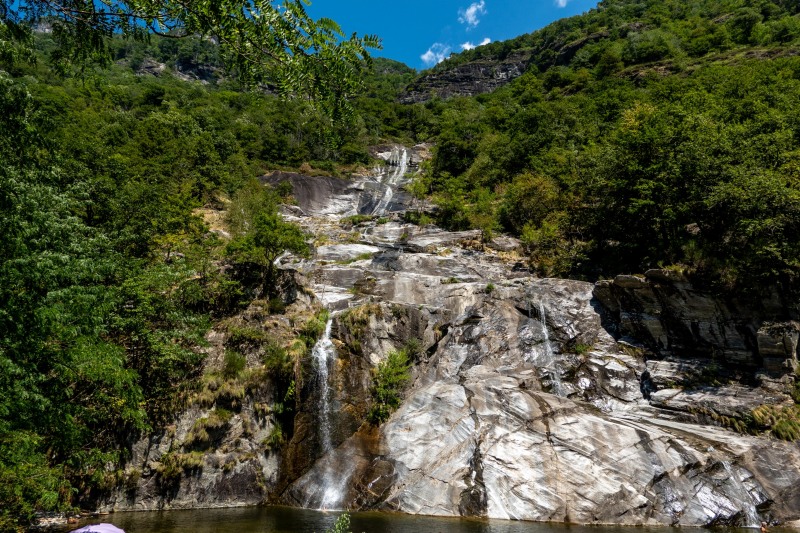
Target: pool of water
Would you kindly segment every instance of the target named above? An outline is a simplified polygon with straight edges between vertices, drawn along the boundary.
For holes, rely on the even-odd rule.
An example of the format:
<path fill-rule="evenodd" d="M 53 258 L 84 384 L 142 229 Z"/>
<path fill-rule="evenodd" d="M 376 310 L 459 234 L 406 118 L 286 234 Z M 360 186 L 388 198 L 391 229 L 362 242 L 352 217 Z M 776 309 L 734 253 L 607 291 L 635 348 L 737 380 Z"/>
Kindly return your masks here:
<path fill-rule="evenodd" d="M 130 533 L 323 533 L 334 524 L 339 514 L 283 507 L 261 507 L 255 508 L 119 513 L 88 521 L 80 526 L 101 522 L 112 523 Z M 588 533 L 675 533 L 682 530 L 674 528 L 625 527 L 617 526 L 588 526 L 495 520 L 424 517 L 389 513 L 355 513 L 350 516 L 352 533 Z M 726 533 L 735 532 L 753 533 L 758 530 L 726 530 Z M 771 533 L 780 532 L 776 527 Z M 702 531 L 690 529 L 682 531 Z"/>

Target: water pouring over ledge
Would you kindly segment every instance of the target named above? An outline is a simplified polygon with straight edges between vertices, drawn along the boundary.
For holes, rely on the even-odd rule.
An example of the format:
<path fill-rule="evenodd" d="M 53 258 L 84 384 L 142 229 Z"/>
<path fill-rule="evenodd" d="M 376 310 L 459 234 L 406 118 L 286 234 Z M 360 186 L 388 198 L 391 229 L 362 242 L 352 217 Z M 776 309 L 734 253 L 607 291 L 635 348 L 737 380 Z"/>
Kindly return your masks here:
<path fill-rule="evenodd" d="M 388 162 L 394 167 L 391 171 L 387 173 L 385 177 L 381 182 L 385 187 L 385 192 L 371 213 L 373 215 L 381 215 L 385 214 L 388 207 L 394 196 L 395 190 L 403 179 L 407 171 L 409 158 L 407 149 L 403 148 L 399 154 L 393 152 Z"/>
<path fill-rule="evenodd" d="M 555 355 L 551 343 L 544 304 L 540 301 L 538 306 L 543 338 L 543 348 L 540 360 L 542 367 L 549 371 L 551 377 L 552 387 L 552 393 L 558 396 L 565 396 L 565 393 Z"/>
<path fill-rule="evenodd" d="M 306 487 L 306 497 L 302 507 L 320 510 L 339 510 L 343 508 L 345 496 L 352 472 L 341 469 L 349 463 L 344 460 L 333 446 L 332 429 L 335 422 L 332 408 L 334 392 L 330 385 L 330 374 L 336 363 L 337 353 L 331 338 L 332 325 L 335 317 L 332 313 L 326 323 L 323 335 L 318 339 L 312 351 L 315 369 L 317 419 L 318 423 L 318 437 L 320 456 L 314 468 L 307 474 L 311 476 Z"/>
<path fill-rule="evenodd" d="M 532 302 L 528 302 L 528 319 L 535 323 L 538 322 L 540 330 L 538 333 L 542 341 L 532 348 L 526 359 L 533 363 L 541 373 L 549 377 L 551 385 L 551 393 L 557 396 L 563 397 L 567 395 L 565 388 L 562 382 L 557 359 L 551 341 L 549 328 L 547 324 L 547 316 L 544 302 L 540 299 L 536 307 L 538 317 L 534 320 L 532 311 L 534 306 Z"/>
<path fill-rule="evenodd" d="M 330 336 L 334 316 L 330 316 L 326 323 L 323 335 L 316 343 L 312 350 L 312 358 L 314 359 L 316 374 L 315 380 L 317 384 L 318 396 L 318 409 L 317 413 L 319 425 L 319 433 L 320 449 L 324 455 L 332 450 L 331 435 L 331 424 L 330 397 L 332 393 L 329 383 L 329 365 L 336 360 L 336 351 Z"/>

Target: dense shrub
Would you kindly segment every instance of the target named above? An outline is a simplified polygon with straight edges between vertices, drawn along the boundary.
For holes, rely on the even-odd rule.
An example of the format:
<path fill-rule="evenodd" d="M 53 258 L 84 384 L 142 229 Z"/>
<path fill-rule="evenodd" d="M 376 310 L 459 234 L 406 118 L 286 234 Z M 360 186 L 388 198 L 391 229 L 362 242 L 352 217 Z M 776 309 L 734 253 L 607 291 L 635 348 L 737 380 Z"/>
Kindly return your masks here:
<path fill-rule="evenodd" d="M 372 392 L 372 404 L 366 418 L 373 424 L 378 425 L 386 421 L 394 410 L 400 405 L 402 398 L 402 392 L 410 377 L 410 366 L 409 355 L 406 349 L 390 352 L 385 360 L 379 363 L 374 370 Z"/>

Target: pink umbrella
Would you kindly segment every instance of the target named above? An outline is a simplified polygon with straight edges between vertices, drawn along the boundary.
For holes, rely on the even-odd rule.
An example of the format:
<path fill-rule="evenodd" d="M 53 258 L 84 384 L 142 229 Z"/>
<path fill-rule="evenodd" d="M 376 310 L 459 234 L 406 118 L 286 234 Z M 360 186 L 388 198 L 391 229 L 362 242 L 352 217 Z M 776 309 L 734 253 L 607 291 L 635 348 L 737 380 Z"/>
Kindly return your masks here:
<path fill-rule="evenodd" d="M 113 525 L 104 523 L 100 523 L 83 527 L 72 531 L 69 533 L 126 533 L 121 529 Z"/>

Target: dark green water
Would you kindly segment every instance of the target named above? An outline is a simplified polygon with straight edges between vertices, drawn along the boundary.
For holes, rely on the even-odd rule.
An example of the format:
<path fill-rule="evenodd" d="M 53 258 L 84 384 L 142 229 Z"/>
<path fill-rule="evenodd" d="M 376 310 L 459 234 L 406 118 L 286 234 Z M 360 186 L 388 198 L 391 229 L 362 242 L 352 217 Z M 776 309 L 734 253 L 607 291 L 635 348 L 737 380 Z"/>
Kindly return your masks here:
<path fill-rule="evenodd" d="M 122 528 L 128 533 L 287 533 L 323 533 L 334 524 L 338 514 L 281 507 L 123 513 L 114 514 L 86 523 L 108 522 Z M 421 517 L 398 514 L 380 513 L 356 513 L 351 516 L 351 530 L 355 533 L 442 533 L 446 532 L 465 533 L 669 533 L 703 531 L 698 529 L 679 530 L 672 528 L 644 528 L 583 526 L 490 520 Z M 726 530 L 752 533 L 757 530 Z"/>

